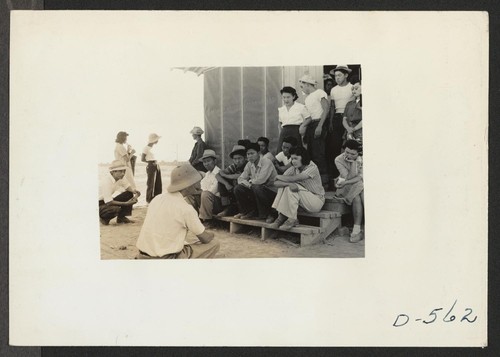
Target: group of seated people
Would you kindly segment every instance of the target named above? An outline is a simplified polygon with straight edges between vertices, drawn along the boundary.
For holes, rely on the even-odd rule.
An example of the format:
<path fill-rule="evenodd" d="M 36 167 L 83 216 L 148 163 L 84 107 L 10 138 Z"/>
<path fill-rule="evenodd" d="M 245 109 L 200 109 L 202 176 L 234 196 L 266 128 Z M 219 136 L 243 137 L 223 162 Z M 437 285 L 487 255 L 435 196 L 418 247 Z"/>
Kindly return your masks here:
<path fill-rule="evenodd" d="M 297 143 L 297 139 L 293 137 L 283 138 L 282 151 L 275 156 L 269 151 L 267 138 L 261 137 L 255 143 L 242 139 L 233 147 L 229 156 L 234 162 L 224 169 L 218 168 L 218 157 L 214 150 L 206 149 L 201 159 L 205 169 L 200 184 L 202 192 L 184 198 L 198 211 L 201 220 L 206 227 L 212 227 L 216 216 L 233 216 L 240 219 L 257 219 L 264 220 L 274 228 L 289 230 L 298 224 L 297 214 L 299 207 L 306 212 L 320 212 L 325 202 L 325 192 L 318 167 L 311 159 L 308 151 Z M 334 159 L 340 174 L 336 181 L 337 190 L 335 196 L 340 201 L 353 206 L 354 226 L 351 242 L 357 242 L 362 239 L 361 224 L 363 216 L 363 192 L 361 146 L 357 140 L 346 140 L 344 152 Z"/>

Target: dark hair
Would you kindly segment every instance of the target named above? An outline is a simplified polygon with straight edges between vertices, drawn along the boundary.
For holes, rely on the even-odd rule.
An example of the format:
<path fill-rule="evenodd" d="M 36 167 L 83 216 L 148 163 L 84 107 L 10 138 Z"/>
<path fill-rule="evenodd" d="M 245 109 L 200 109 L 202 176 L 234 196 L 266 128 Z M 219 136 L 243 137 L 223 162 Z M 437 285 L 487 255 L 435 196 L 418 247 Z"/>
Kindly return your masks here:
<path fill-rule="evenodd" d="M 247 153 L 249 149 L 250 150 L 254 150 L 258 153 L 260 150 L 260 145 L 259 147 L 258 143 L 250 143 L 248 147 L 247 148 Z"/>
<path fill-rule="evenodd" d="M 285 137 L 282 142 L 284 142 L 288 143 L 292 145 L 292 147 L 296 147 L 298 145 L 298 141 L 295 137 L 289 136 L 287 137 Z"/>
<path fill-rule="evenodd" d="M 359 76 L 355 75 L 357 76 L 353 76 L 350 80 L 350 83 L 354 85 L 354 84 L 359 82 L 361 85 L 361 78 L 360 80 Z"/>
<path fill-rule="evenodd" d="M 242 139 L 238 140 L 237 144 L 245 147 L 245 149 L 248 149 L 248 147 L 251 143 L 251 141 L 247 139 Z"/>
<path fill-rule="evenodd" d="M 265 137 L 259 137 L 257 140 L 257 142 L 261 141 L 266 143 L 266 146 L 270 145 L 269 144 L 269 139 Z"/>
<path fill-rule="evenodd" d="M 295 88 L 289 86 L 285 86 L 280 90 L 280 94 L 287 93 L 291 94 L 293 96 L 293 100 L 296 101 L 298 98 L 297 92 L 296 92 Z"/>
<path fill-rule="evenodd" d="M 302 165 L 304 165 L 305 166 L 310 164 L 311 160 L 310 156 L 306 149 L 302 147 L 295 147 L 290 149 L 290 154 L 292 155 L 301 156 L 302 161 L 301 159 Z"/>
<path fill-rule="evenodd" d="M 361 150 L 361 144 L 357 141 L 353 139 L 350 139 L 346 141 L 344 145 L 344 148 L 348 148 L 352 150 L 356 150 L 359 153 Z"/>
<path fill-rule="evenodd" d="M 120 144 L 125 142 L 127 138 L 128 135 L 129 134 L 123 131 L 121 131 L 117 133 L 115 141 L 116 143 L 120 143 Z"/>

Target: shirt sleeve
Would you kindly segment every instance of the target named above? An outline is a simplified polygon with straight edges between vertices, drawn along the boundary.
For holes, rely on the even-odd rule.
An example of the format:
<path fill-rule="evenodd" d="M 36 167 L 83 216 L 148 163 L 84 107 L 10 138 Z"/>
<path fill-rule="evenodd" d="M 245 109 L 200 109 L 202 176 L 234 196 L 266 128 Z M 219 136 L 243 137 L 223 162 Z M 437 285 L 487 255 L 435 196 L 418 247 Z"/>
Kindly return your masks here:
<path fill-rule="evenodd" d="M 249 179 L 250 175 L 250 167 L 251 163 L 249 162 L 248 162 L 245 167 L 242 173 L 238 178 L 238 183 L 240 183 Z"/>
<path fill-rule="evenodd" d="M 291 167 L 289 168 L 285 171 L 283 175 L 289 176 L 293 176 L 294 174 L 294 167 Z"/>
<path fill-rule="evenodd" d="M 103 199 L 105 203 L 111 202 L 113 199 L 112 195 L 113 193 L 112 185 L 108 184 L 103 179 L 100 183 L 101 188 L 101 192 Z"/>
<path fill-rule="evenodd" d="M 342 154 L 335 159 L 335 164 L 340 174 L 340 177 L 345 178 L 343 179 L 347 178 L 348 174 L 348 170 L 344 165 L 342 161 L 343 161 Z"/>
<path fill-rule="evenodd" d="M 184 210 L 184 214 L 185 224 L 188 230 L 194 234 L 196 236 L 201 234 L 205 231 L 205 227 L 204 226 L 201 222 L 195 209 L 191 206 L 187 204 Z"/>
<path fill-rule="evenodd" d="M 311 178 L 313 178 L 319 175 L 319 171 L 317 167 L 317 166 L 312 165 L 308 165 L 308 167 L 302 172 L 307 175 Z"/>
<path fill-rule="evenodd" d="M 277 161 L 283 164 L 284 164 L 284 158 L 285 154 L 284 156 L 283 152 L 279 152 L 276 156 L 277 157 L 275 157 Z"/>
<path fill-rule="evenodd" d="M 265 158 L 261 158 L 262 162 L 261 170 L 257 172 L 256 177 L 252 179 L 252 184 L 263 184 L 267 182 L 272 173 L 275 168 L 271 161 Z"/>
<path fill-rule="evenodd" d="M 213 194 L 217 194 L 219 190 L 218 189 L 218 181 L 215 176 L 216 175 L 220 172 L 220 169 L 217 167 L 215 167 L 212 173 L 213 173 L 213 176 L 210 177 L 210 180 L 209 185 L 207 190 L 213 193 Z"/>

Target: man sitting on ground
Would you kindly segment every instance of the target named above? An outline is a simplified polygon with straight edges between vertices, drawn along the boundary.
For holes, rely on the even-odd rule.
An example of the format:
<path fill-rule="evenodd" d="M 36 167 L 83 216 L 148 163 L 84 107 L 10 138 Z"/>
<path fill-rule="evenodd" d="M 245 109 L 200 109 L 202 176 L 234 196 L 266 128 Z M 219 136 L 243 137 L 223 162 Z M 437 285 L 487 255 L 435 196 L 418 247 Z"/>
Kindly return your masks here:
<path fill-rule="evenodd" d="M 213 215 L 219 213 L 222 209 L 221 199 L 220 196 L 217 177 L 221 169 L 217 165 L 217 160 L 215 151 L 208 149 L 204 151 L 203 156 L 199 159 L 202 161 L 205 168 L 207 170 L 203 178 L 200 183 L 202 189 L 200 202 L 199 217 L 205 224 L 205 226 L 211 226 Z"/>
<path fill-rule="evenodd" d="M 319 212 L 323 207 L 325 200 L 325 192 L 322 184 L 319 170 L 315 163 L 311 161 L 307 150 L 301 147 L 290 149 L 292 166 L 282 175 L 276 175 L 275 187 L 279 187 L 273 206 L 279 213 L 278 217 L 274 222 L 272 228 L 289 229 L 298 224 L 297 213 L 299 206 L 309 212 Z"/>
<path fill-rule="evenodd" d="M 194 208 L 185 201 L 183 197 L 201 192 L 201 174 L 188 163 L 175 168 L 171 174 L 171 182 L 167 189 L 167 192 L 159 195 L 150 203 L 136 246 L 140 250 L 136 259 L 181 259 L 204 258 L 213 258 L 219 250 L 220 245 L 211 232 L 207 232 L 200 221 Z M 196 236 L 200 241 L 193 243 L 186 243 L 189 233 Z"/>
<path fill-rule="evenodd" d="M 235 145 L 229 155 L 233 161 L 233 163 L 225 169 L 220 171 L 216 177 L 219 182 L 219 191 L 221 195 L 221 201 L 225 209 L 217 215 L 223 217 L 233 215 L 237 212 L 237 208 L 236 201 L 233 190 L 236 185 L 238 185 L 238 178 L 243 171 L 247 163 L 246 156 L 246 148 L 241 145 Z"/>
<path fill-rule="evenodd" d="M 259 137 L 257 140 L 257 144 L 259 145 L 260 149 L 260 156 L 263 157 L 264 157 L 272 161 L 274 161 L 274 156 L 269 150 L 269 139 L 265 137 Z"/>
<path fill-rule="evenodd" d="M 127 167 L 123 163 L 121 160 L 114 160 L 109 168 L 110 173 L 99 182 L 99 212 L 100 222 L 105 225 L 108 225 L 110 220 L 117 217 L 117 223 L 132 223 L 135 221 L 129 220 L 126 216 L 132 215 L 132 208 L 133 204 L 137 203 L 137 199 L 140 195 L 140 192 L 132 188 L 129 182 L 124 178 Z"/>
<path fill-rule="evenodd" d="M 282 151 L 276 155 L 274 162 L 273 162 L 278 173 L 278 174 L 282 174 L 288 170 L 292 166 L 290 157 L 291 157 L 290 153 L 290 149 L 297 147 L 298 143 L 296 137 L 284 137 L 282 145 Z"/>
<path fill-rule="evenodd" d="M 354 221 L 354 225 L 349 242 L 355 243 L 363 239 L 361 228 L 363 218 L 364 206 L 364 190 L 363 181 L 362 158 L 359 154 L 361 150 L 361 144 L 355 140 L 352 139 L 345 142 L 345 152 L 336 157 L 335 163 L 340 174 L 335 183 L 337 188 L 334 198 L 339 201 L 352 206 L 352 210 Z"/>
<path fill-rule="evenodd" d="M 259 155 L 260 146 L 256 143 L 252 143 L 247 150 L 247 156 L 248 162 L 238 180 L 238 184 L 234 189 L 234 193 L 238 204 L 239 212 L 234 218 L 249 219 L 254 219 L 257 215 L 259 219 L 265 219 L 267 223 L 273 222 L 277 214 L 271 207 L 273 201 L 276 195 L 277 188 L 273 184 L 277 173 L 271 161 L 265 157 Z"/>

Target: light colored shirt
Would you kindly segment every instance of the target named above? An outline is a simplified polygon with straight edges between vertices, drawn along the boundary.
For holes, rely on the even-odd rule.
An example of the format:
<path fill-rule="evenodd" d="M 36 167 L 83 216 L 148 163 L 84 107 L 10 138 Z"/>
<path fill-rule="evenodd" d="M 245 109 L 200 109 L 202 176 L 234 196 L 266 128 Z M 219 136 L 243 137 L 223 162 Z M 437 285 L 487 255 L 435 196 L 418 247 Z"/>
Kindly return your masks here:
<path fill-rule="evenodd" d="M 271 163 L 274 159 L 274 155 L 270 152 L 268 151 L 265 155 L 259 154 L 261 158 L 263 157 L 268 159 L 271 160 Z"/>
<path fill-rule="evenodd" d="M 127 148 L 126 149 L 125 144 L 116 143 L 114 154 L 115 158 L 115 160 L 119 160 L 121 161 L 128 166 L 130 166 L 129 160 L 129 156 Z"/>
<path fill-rule="evenodd" d="M 198 214 L 194 208 L 185 201 L 181 193 L 177 192 L 173 193 L 165 192 L 155 197 L 149 205 L 147 213 L 138 239 L 136 245 L 138 249 L 154 257 L 160 257 L 167 254 L 176 253 L 183 249 L 188 231 L 192 232 L 195 236 L 203 233 L 205 228 L 198 218 Z"/>
<path fill-rule="evenodd" d="M 310 117 L 310 114 L 304 105 L 295 101 L 294 104 L 288 109 L 285 105 L 278 108 L 279 121 L 282 126 L 291 125 L 299 125 L 303 123 L 304 119 Z"/>
<path fill-rule="evenodd" d="M 209 191 L 218 196 L 219 196 L 218 187 L 218 182 L 216 178 L 216 175 L 220 172 L 220 168 L 216 166 L 215 167 L 212 171 L 207 171 L 204 176 L 200 183 L 202 191 Z"/>
<path fill-rule="evenodd" d="M 317 90 L 313 92 L 308 95 L 305 99 L 305 105 L 312 119 L 315 120 L 320 119 L 322 114 L 323 114 L 323 108 L 321 104 L 321 99 L 324 98 L 327 100 L 327 96 L 326 92 L 320 89 L 315 89 Z"/>
<path fill-rule="evenodd" d="M 254 163 L 248 162 L 245 167 L 243 172 L 238 179 L 238 183 L 243 183 L 241 182 L 246 181 L 252 184 L 258 184 L 263 185 L 269 188 L 274 191 L 277 191 L 277 189 L 274 185 L 275 178 L 277 174 L 276 170 L 273 163 L 268 159 L 262 156 L 256 166 Z"/>
<path fill-rule="evenodd" d="M 151 148 L 148 144 L 147 146 L 145 146 L 143 150 L 143 154 L 145 154 L 145 160 L 148 161 L 153 161 L 157 160 L 155 158 L 154 152 L 152 150 L 152 146 Z"/>
<path fill-rule="evenodd" d="M 99 181 L 99 196 L 98 200 L 102 200 L 107 203 L 113 200 L 113 198 L 126 191 L 130 184 L 125 178 L 115 181 L 114 177 L 110 174 L 109 174 Z"/>
<path fill-rule="evenodd" d="M 319 196 L 323 197 L 325 193 L 324 188 L 322 185 L 321 177 L 317 165 L 312 161 L 301 171 L 297 168 L 293 166 L 286 171 L 285 171 L 284 175 L 293 176 L 297 175 L 301 173 L 308 175 L 308 178 L 304 180 L 295 182 L 296 183 L 304 187 L 308 191 Z"/>
<path fill-rule="evenodd" d="M 282 152 L 281 152 L 276 155 L 276 160 L 281 163 L 285 166 L 289 164 L 291 161 L 291 157 L 286 157 L 286 155 Z"/>
<path fill-rule="evenodd" d="M 335 106 L 335 113 L 344 113 L 345 108 L 347 103 L 351 101 L 355 98 L 352 93 L 352 83 L 348 83 L 344 86 L 338 85 L 332 88 L 331 93 L 331 97 L 334 102 Z"/>

